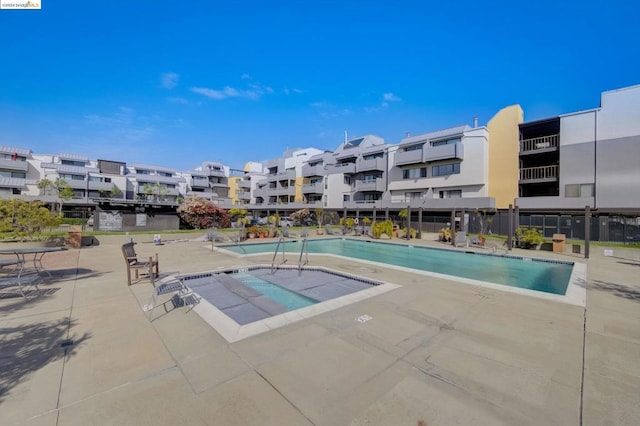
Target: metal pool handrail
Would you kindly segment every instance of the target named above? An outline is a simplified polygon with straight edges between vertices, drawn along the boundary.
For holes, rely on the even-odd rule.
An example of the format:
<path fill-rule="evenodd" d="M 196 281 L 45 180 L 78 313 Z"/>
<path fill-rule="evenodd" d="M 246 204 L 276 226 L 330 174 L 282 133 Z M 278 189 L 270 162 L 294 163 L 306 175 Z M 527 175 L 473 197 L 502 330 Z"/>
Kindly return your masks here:
<path fill-rule="evenodd" d="M 274 274 L 276 269 L 275 262 L 276 257 L 278 252 L 280 248 L 281 243 L 284 242 L 284 236 L 281 236 L 278 241 L 276 248 L 273 255 L 271 267 L 271 274 Z M 281 265 L 285 263 L 286 263 L 287 259 L 285 259 L 285 252 L 283 247 L 282 252 L 282 257 L 283 259 Z"/>
<path fill-rule="evenodd" d="M 308 239 L 304 238 L 302 242 L 302 245 L 299 258 L 298 269 L 298 275 L 300 276 L 302 271 L 302 267 L 307 264 L 308 264 L 308 252 L 307 243 Z M 304 263 L 302 262 L 303 254 L 304 253 L 306 254 Z"/>

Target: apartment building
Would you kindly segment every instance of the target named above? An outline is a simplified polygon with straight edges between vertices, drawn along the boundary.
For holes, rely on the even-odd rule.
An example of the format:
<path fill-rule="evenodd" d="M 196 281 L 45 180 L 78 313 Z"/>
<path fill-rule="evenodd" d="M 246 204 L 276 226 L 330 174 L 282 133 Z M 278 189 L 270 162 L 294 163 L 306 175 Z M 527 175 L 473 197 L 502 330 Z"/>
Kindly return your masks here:
<path fill-rule="evenodd" d="M 472 127 L 465 125 L 457 127 L 406 137 L 390 151 L 390 164 L 387 200 L 382 206 L 387 207 L 399 206 L 437 210 L 446 210 L 466 208 L 471 209 L 495 209 L 494 199 L 489 196 L 488 178 L 489 164 L 489 133 L 486 127 Z"/>
<path fill-rule="evenodd" d="M 223 206 L 229 207 L 233 204 L 230 196 L 229 175 L 229 170 L 222 163 L 211 161 L 205 161 L 198 167 L 190 171 L 177 174 L 184 179 L 180 184 L 180 193 L 184 196 L 189 196 L 193 195 L 207 199 L 222 207 Z"/>
<path fill-rule="evenodd" d="M 557 232 L 565 234 L 571 238 L 585 238 L 585 207 L 589 206 L 591 215 L 590 234 L 593 239 L 613 241 L 640 241 L 640 142 L 640 85 L 602 92 L 600 106 L 596 108 L 523 123 L 519 127 L 519 196 L 515 202 L 520 211 L 520 225 L 539 227 L 547 237 Z"/>
<path fill-rule="evenodd" d="M 33 166 L 31 166 L 29 161 L 32 160 L 32 153 L 30 149 L 10 146 L 0 146 L 0 197 L 18 196 L 27 192 L 29 185 L 34 185 L 36 181 L 34 174 Z"/>
<path fill-rule="evenodd" d="M 366 135 L 345 140 L 334 152 L 322 152 L 310 158 L 301 170 L 303 181 L 302 191 L 305 202 L 309 208 L 319 207 L 331 209 L 357 208 L 361 205 L 369 205 L 380 199 L 386 190 L 387 154 L 387 146 L 381 137 L 374 135 Z"/>
<path fill-rule="evenodd" d="M 517 205 L 522 209 L 555 211 L 583 209 L 587 205 L 601 212 L 640 212 L 640 118 L 640 85 L 602 93 L 600 107 L 590 110 L 577 112 L 520 124 L 519 129 L 520 133 L 519 172 L 519 194 Z"/>
<path fill-rule="evenodd" d="M 306 203 L 303 194 L 303 187 L 302 166 L 310 160 L 308 159 L 323 152 L 315 148 L 307 148 L 303 149 L 297 148 L 295 149 L 287 150 L 282 157 L 275 159 L 268 160 L 265 167 L 266 171 L 266 178 L 258 182 L 254 192 L 255 198 L 255 204 L 258 209 L 268 209 L 275 208 L 294 209 L 306 207 Z"/>
<path fill-rule="evenodd" d="M 247 162 L 242 170 L 230 169 L 229 183 L 231 202 L 233 205 L 248 206 L 256 204 L 254 194 L 258 181 L 265 181 L 266 173 L 262 164 L 257 162 Z"/>
<path fill-rule="evenodd" d="M 134 164 L 128 167 L 126 195 L 126 199 L 131 200 L 142 200 L 157 203 L 177 204 L 177 198 L 181 196 L 179 188 L 181 183 L 184 183 L 185 179 L 177 174 L 175 169 L 160 166 L 140 164 Z"/>

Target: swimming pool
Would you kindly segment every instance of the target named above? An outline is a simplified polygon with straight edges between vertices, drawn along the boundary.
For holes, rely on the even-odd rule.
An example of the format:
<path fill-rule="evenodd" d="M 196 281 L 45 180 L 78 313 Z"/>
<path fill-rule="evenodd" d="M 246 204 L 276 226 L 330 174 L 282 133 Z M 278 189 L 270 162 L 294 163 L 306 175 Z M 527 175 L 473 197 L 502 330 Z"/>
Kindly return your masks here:
<path fill-rule="evenodd" d="M 436 249 L 418 246 L 370 241 L 338 238 L 339 239 L 325 239 L 307 240 L 308 253 L 337 255 L 446 275 L 559 295 L 565 295 L 574 265 L 570 262 L 566 262 L 526 258 L 513 256 L 502 256 L 460 251 Z M 231 246 L 222 247 L 237 254 L 250 254 L 273 253 L 277 243 L 262 243 Z M 285 252 L 292 253 L 300 253 L 302 240 L 283 242 Z"/>
<path fill-rule="evenodd" d="M 254 266 L 181 275 L 180 280 L 200 296 L 200 302 L 192 308 L 197 313 L 229 342 L 233 342 L 352 304 L 387 292 L 400 287 L 395 284 L 361 278 L 326 268 L 305 266 L 301 272 L 296 266 L 283 265 L 274 270 L 268 265 L 254 265 Z"/>

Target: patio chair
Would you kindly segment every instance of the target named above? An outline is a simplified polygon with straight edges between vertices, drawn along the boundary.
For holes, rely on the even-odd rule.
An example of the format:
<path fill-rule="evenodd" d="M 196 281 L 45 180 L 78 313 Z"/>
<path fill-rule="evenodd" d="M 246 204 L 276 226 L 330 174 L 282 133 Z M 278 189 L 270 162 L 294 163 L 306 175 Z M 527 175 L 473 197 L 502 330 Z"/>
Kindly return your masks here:
<path fill-rule="evenodd" d="M 297 234 L 291 233 L 289 231 L 288 226 L 287 228 L 286 226 L 282 228 L 282 233 L 283 237 L 288 238 L 292 238 L 297 237 Z"/>
<path fill-rule="evenodd" d="M 154 291 L 152 297 L 152 303 L 143 307 L 143 310 L 148 313 L 149 319 L 157 304 L 157 300 L 158 296 L 172 293 L 175 295 L 169 300 L 173 303 L 174 307 L 190 306 L 190 308 L 187 312 L 193 308 L 200 300 L 196 294 L 187 286 L 182 281 L 181 277 L 173 277 L 171 280 L 160 284 L 154 287 Z"/>
<path fill-rule="evenodd" d="M 462 231 L 459 231 L 455 236 L 455 246 L 458 247 L 463 247 L 467 245 L 467 239 L 466 232 Z"/>
<path fill-rule="evenodd" d="M 154 256 L 145 257 L 145 260 L 139 260 L 134 248 L 134 242 L 122 244 L 122 250 L 125 260 L 127 271 L 127 277 L 128 285 L 132 285 L 131 276 L 132 271 L 134 270 L 136 282 L 140 279 L 139 275 L 141 270 L 148 275 L 152 284 L 159 274 L 159 264 L 157 252 Z"/>

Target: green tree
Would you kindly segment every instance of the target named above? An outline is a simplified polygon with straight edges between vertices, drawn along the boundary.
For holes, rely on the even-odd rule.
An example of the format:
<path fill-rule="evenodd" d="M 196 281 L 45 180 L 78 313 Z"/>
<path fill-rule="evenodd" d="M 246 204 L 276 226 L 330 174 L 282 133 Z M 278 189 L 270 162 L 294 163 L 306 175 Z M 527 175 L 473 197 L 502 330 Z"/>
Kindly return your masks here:
<path fill-rule="evenodd" d="M 58 205 L 58 214 L 61 215 L 64 202 L 65 202 L 74 197 L 75 193 L 65 179 L 58 178 L 54 181 L 45 178 L 38 182 L 37 187 L 42 191 L 43 195 L 47 195 L 53 192 L 57 196 L 59 200 Z"/>
<path fill-rule="evenodd" d="M 109 194 L 110 196 L 110 198 L 118 198 L 121 194 L 122 196 L 122 190 L 121 190 L 115 185 L 113 185 L 111 189 Z"/>
<path fill-rule="evenodd" d="M 46 228 L 58 226 L 61 222 L 61 217 L 52 213 L 44 205 L 41 201 L 28 202 L 20 199 L 11 199 L 9 200 L 0 200 L 0 235 L 4 238 L 15 238 L 24 239 L 28 237 L 38 236 Z"/>

